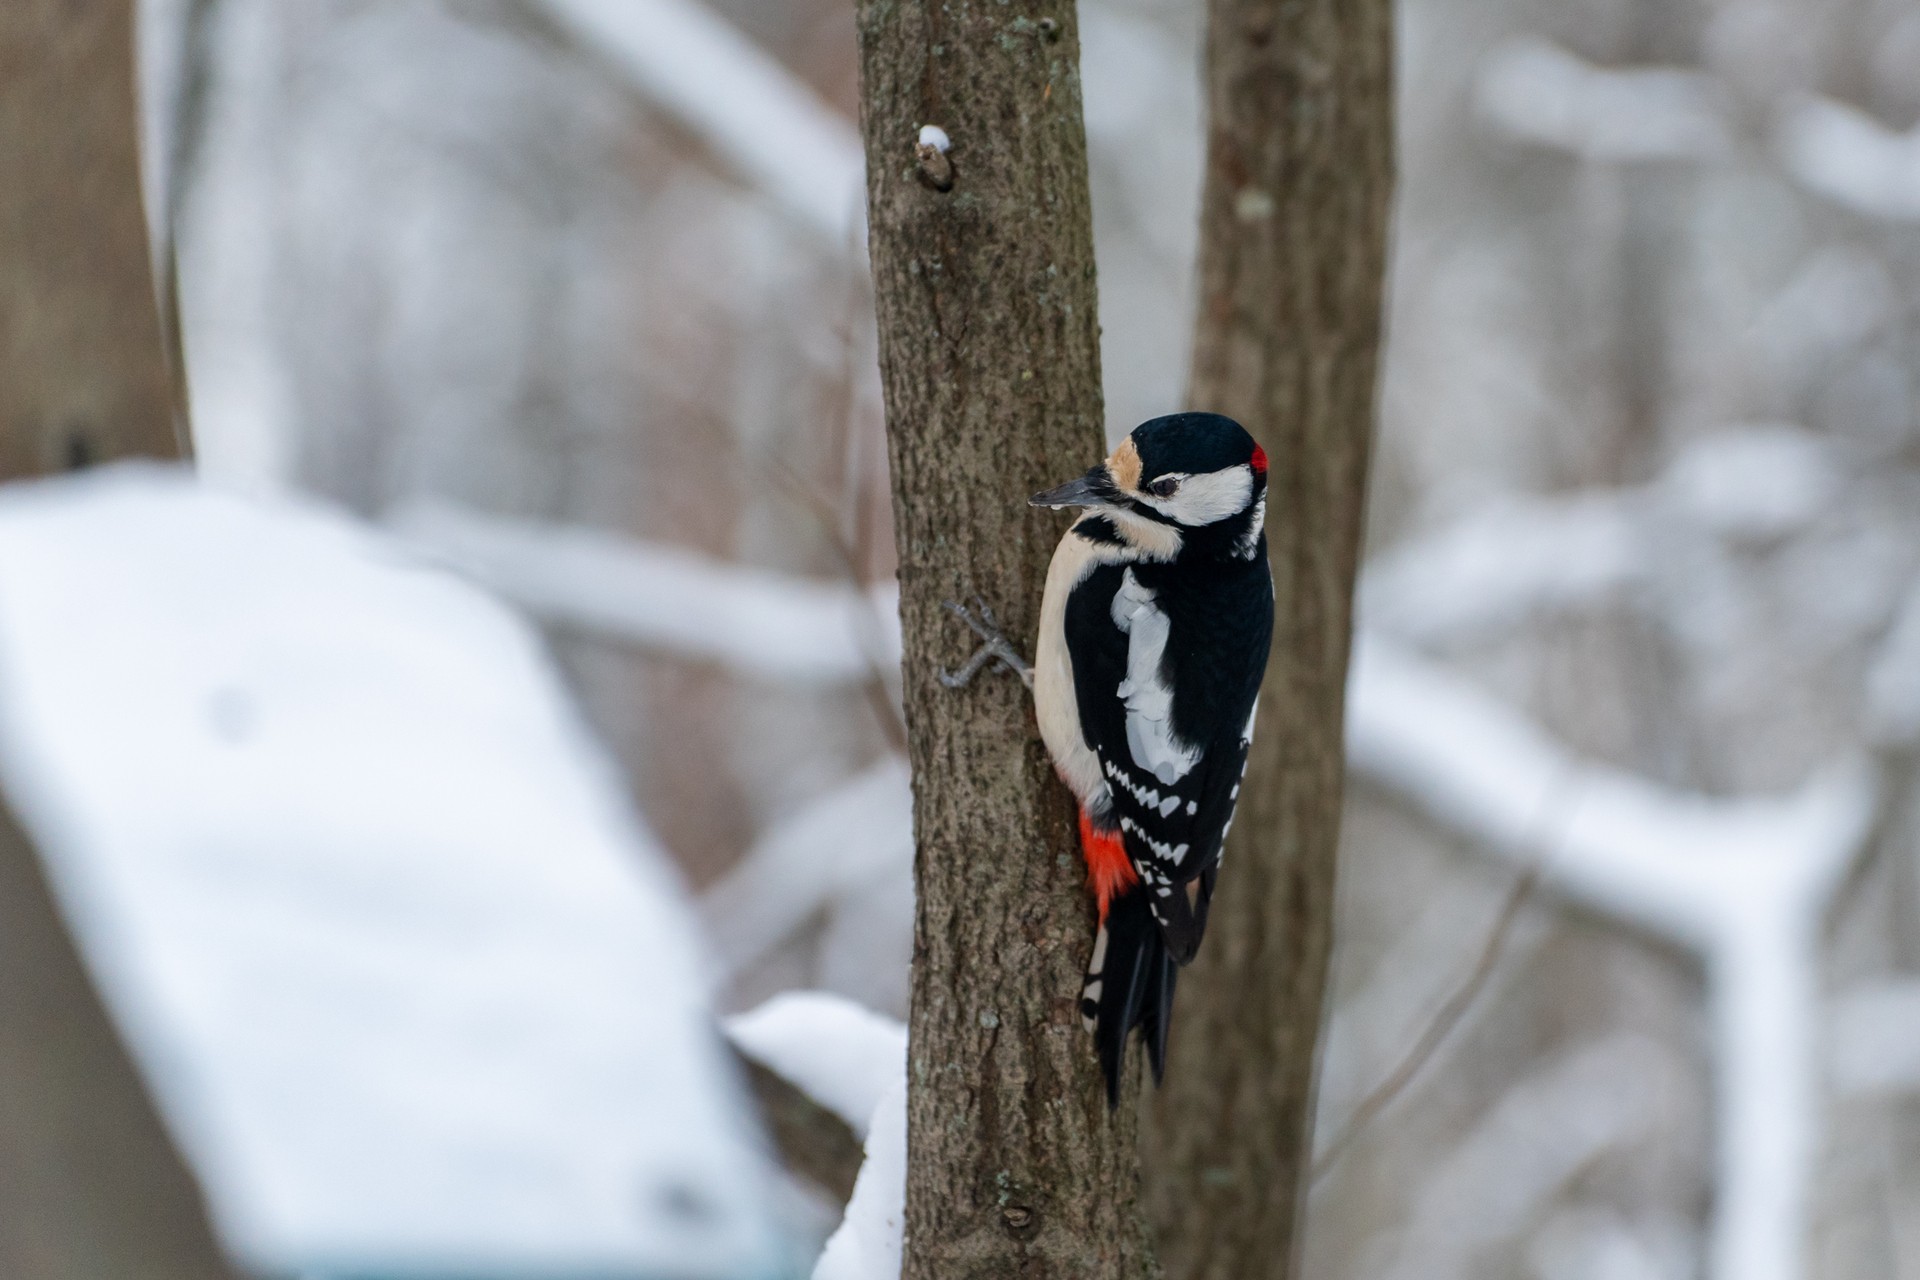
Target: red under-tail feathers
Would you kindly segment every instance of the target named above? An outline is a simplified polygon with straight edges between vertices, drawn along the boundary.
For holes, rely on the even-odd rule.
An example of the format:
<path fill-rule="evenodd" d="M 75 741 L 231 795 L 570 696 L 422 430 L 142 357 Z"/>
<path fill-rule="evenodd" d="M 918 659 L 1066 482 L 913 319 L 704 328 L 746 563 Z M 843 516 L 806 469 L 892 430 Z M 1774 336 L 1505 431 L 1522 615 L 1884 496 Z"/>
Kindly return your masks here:
<path fill-rule="evenodd" d="M 1096 828 L 1087 812 L 1082 808 L 1079 819 L 1083 852 L 1088 870 L 1089 884 L 1096 898 L 1100 922 L 1105 925 L 1112 900 L 1137 883 L 1137 875 L 1125 850 L 1121 833 L 1117 828 L 1102 830 Z"/>

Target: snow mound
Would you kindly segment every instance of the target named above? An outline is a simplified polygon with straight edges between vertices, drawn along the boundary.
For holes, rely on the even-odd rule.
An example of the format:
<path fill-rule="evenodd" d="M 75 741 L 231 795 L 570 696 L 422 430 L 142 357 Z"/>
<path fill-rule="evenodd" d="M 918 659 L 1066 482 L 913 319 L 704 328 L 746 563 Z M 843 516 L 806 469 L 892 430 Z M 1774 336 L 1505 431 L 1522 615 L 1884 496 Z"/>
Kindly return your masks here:
<path fill-rule="evenodd" d="M 0 784 L 35 839 L 92 969 L 208 1195 L 217 1228 L 240 1259 L 267 1273 L 771 1276 L 779 1267 L 763 1212 L 761 1169 L 710 1020 L 686 903 L 574 713 L 530 628 L 476 589 L 333 514 L 219 494 L 165 469 L 125 468 L 0 491 Z"/>
<path fill-rule="evenodd" d="M 872 1115 L 888 1089 L 903 1080 L 907 1035 L 905 1026 L 829 991 L 794 991 L 775 996 L 753 1010 L 727 1020 L 727 1035 L 742 1052 L 762 1063 L 840 1117 L 865 1140 Z"/>
<path fill-rule="evenodd" d="M 873 1113 L 865 1149 L 866 1154 L 841 1226 L 830 1237 L 812 1274 L 812 1280 L 893 1280 L 901 1274 L 903 1245 L 906 1166 L 905 1072 L 887 1090 Z"/>

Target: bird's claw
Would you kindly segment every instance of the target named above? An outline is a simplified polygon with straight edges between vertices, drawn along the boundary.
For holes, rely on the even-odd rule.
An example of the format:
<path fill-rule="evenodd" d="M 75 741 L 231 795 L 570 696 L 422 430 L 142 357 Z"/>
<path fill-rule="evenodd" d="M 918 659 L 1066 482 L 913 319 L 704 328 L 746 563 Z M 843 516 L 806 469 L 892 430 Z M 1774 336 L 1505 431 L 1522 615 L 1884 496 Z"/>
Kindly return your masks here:
<path fill-rule="evenodd" d="M 956 672 L 942 667 L 935 673 L 942 684 L 951 690 L 967 687 L 987 663 L 996 660 L 1017 676 L 1030 690 L 1033 683 L 1033 669 L 1001 631 L 990 609 L 982 598 L 975 596 L 972 610 L 954 601 L 944 601 L 944 607 L 968 626 L 983 643 Z"/>

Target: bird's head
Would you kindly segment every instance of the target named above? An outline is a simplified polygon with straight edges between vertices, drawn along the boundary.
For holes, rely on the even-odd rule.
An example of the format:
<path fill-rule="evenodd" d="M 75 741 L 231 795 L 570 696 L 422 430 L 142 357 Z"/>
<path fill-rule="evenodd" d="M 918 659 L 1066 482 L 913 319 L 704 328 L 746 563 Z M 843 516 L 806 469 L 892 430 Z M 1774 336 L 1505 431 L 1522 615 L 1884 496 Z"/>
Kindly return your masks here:
<path fill-rule="evenodd" d="M 1074 481 L 1031 497 L 1031 505 L 1056 508 L 1075 507 L 1099 511 L 1112 517 L 1122 534 L 1135 533 L 1150 541 L 1174 537 L 1173 546 L 1224 542 L 1249 557 L 1264 519 L 1267 463 L 1265 452 L 1239 424 L 1223 416 L 1204 413 L 1184 413 L 1153 419 L 1134 429 L 1107 458 Z"/>

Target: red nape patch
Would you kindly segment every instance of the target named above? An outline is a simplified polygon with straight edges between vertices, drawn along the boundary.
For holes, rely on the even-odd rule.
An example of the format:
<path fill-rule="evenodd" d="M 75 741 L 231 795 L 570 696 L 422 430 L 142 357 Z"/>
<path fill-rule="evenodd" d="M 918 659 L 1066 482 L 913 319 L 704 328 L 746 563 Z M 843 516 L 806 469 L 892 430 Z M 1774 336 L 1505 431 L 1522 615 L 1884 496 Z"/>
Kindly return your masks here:
<path fill-rule="evenodd" d="M 1251 459 L 1251 466 L 1256 474 L 1264 476 L 1268 470 L 1268 463 L 1267 456 L 1263 448 L 1256 444 Z"/>
<path fill-rule="evenodd" d="M 1089 884 L 1096 898 L 1100 922 L 1105 924 L 1111 900 L 1137 883 L 1137 875 L 1125 851 L 1122 836 L 1118 829 L 1103 831 L 1095 829 L 1086 811 L 1080 813 L 1080 829 L 1084 856 L 1088 867 Z"/>

